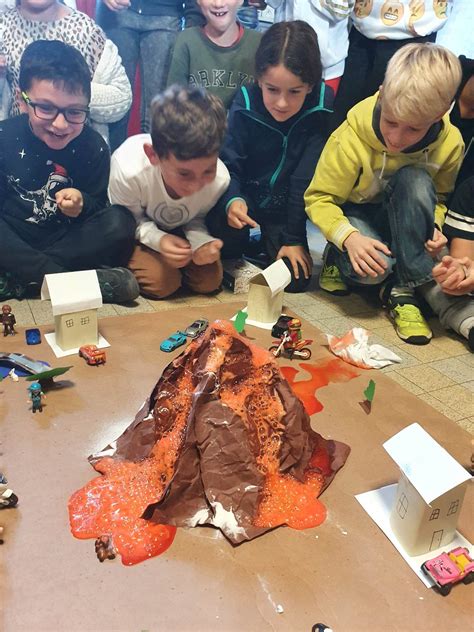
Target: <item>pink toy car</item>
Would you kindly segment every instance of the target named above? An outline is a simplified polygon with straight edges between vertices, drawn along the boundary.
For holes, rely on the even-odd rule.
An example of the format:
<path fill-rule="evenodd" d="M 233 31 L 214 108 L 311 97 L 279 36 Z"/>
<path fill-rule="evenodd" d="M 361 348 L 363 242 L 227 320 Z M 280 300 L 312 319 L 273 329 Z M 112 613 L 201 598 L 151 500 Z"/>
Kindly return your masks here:
<path fill-rule="evenodd" d="M 470 557 L 468 549 L 463 547 L 459 547 L 452 550 L 447 553 L 443 552 L 438 556 L 423 563 L 421 566 L 423 572 L 434 581 L 440 593 L 444 596 L 449 594 L 453 585 L 461 581 L 466 584 L 470 583 L 474 581 L 474 560 Z"/>

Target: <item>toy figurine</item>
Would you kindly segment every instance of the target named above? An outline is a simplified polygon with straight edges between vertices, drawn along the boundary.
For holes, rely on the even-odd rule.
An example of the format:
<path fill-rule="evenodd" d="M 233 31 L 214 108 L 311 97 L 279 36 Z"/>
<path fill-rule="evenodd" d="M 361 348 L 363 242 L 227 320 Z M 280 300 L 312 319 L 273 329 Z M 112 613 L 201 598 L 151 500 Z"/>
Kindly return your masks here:
<path fill-rule="evenodd" d="M 276 344 L 269 349 L 275 357 L 279 357 L 282 353 L 291 359 L 295 357 L 306 360 L 310 359 L 311 355 L 311 350 L 306 346 L 311 344 L 313 340 L 307 339 L 303 339 L 301 335 L 301 321 L 297 318 L 292 318 L 288 323 L 288 330 L 283 333 L 279 341 L 275 341 Z"/>
<path fill-rule="evenodd" d="M 37 410 L 41 413 L 43 409 L 42 402 L 42 397 L 47 398 L 46 397 L 41 389 L 41 386 L 39 382 L 32 382 L 28 388 L 32 405 L 32 411 L 34 414 Z"/>
<path fill-rule="evenodd" d="M 0 485 L 0 510 L 9 508 L 17 506 L 18 501 L 18 497 L 11 489 L 7 488 L 7 483 L 6 479 L 2 476 L 2 482 Z"/>
<path fill-rule="evenodd" d="M 8 335 L 15 335 L 16 333 L 14 326 L 16 324 L 16 320 L 14 314 L 12 313 L 12 309 L 10 305 L 4 304 L 2 307 L 1 320 L 4 329 L 3 333 L 4 337 Z"/>

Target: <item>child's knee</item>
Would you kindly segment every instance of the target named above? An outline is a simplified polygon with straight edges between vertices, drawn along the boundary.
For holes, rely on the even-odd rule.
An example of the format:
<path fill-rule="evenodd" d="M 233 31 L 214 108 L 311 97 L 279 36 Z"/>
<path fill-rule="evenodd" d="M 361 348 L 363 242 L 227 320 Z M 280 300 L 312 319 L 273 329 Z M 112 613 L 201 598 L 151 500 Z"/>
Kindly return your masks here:
<path fill-rule="evenodd" d="M 181 271 L 164 264 L 159 254 L 141 245 L 137 245 L 128 266 L 135 276 L 139 285 L 141 294 L 150 298 L 157 299 L 162 299 L 172 295 L 181 287 L 182 280 Z"/>
<path fill-rule="evenodd" d="M 409 192 L 411 197 L 415 197 L 428 203 L 436 202 L 436 194 L 433 180 L 429 173 L 424 169 L 418 166 L 405 166 L 398 170 L 396 174 L 392 178 L 392 187 L 401 187 L 404 191 Z"/>
<path fill-rule="evenodd" d="M 221 261 L 216 262 L 211 264 L 200 266 L 192 264 L 183 270 L 184 282 L 187 287 L 194 292 L 200 294 L 209 294 L 218 290 L 222 284 L 223 274 L 223 270 Z"/>

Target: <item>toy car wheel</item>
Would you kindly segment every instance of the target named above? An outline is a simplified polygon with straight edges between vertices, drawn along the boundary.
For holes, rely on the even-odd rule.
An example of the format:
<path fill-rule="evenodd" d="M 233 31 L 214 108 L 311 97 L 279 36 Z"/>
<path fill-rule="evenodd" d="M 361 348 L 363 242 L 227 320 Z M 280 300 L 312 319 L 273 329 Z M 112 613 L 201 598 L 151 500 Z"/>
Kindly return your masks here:
<path fill-rule="evenodd" d="M 450 594 L 452 586 L 449 584 L 445 584 L 447 585 L 439 586 L 438 585 L 438 589 L 441 595 L 446 596 Z"/>
<path fill-rule="evenodd" d="M 462 580 L 464 584 L 468 584 L 474 582 L 474 571 L 472 571 L 466 575 Z"/>
<path fill-rule="evenodd" d="M 311 358 L 311 350 L 308 348 L 301 348 L 303 349 L 299 350 L 299 357 L 304 360 L 307 360 Z"/>
<path fill-rule="evenodd" d="M 279 346 L 271 346 L 269 349 L 269 350 L 274 356 L 275 357 L 279 357 L 281 353 L 279 350 Z"/>

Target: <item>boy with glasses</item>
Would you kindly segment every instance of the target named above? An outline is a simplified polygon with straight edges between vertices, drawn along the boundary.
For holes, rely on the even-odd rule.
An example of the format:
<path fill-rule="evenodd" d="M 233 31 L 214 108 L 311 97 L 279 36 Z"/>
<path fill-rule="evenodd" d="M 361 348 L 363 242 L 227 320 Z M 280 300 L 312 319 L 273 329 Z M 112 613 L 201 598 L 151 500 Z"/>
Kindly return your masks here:
<path fill-rule="evenodd" d="M 18 97 L 22 114 L 0 123 L 0 299 L 25 296 L 28 285 L 30 291 L 37 292 L 45 274 L 86 269 L 96 269 L 104 301 L 121 303 L 138 297 L 138 286 L 133 276 L 127 269 L 113 267 L 126 265 L 133 249 L 135 224 L 130 212 L 122 206 L 108 207 L 107 191 L 110 163 L 109 149 L 99 134 L 86 125 L 91 91 L 90 72 L 81 54 L 74 48 L 57 40 L 51 41 L 38 40 L 27 47 L 22 58 L 19 79 L 21 93 Z"/>

